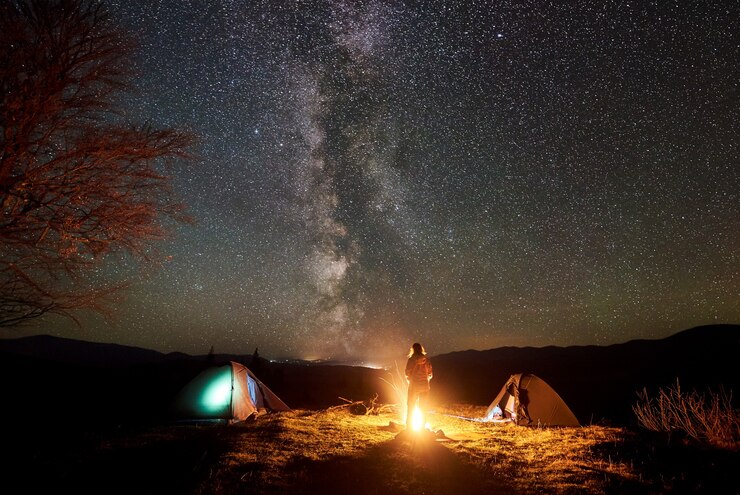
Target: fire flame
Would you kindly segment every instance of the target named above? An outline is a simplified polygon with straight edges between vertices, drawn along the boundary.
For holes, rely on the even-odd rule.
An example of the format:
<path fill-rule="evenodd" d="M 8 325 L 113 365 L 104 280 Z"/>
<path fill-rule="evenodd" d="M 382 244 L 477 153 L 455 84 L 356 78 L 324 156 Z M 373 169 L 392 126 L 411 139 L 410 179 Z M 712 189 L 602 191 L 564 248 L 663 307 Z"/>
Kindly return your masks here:
<path fill-rule="evenodd" d="M 412 413 L 411 423 L 411 427 L 413 431 L 421 431 L 424 425 L 423 423 L 424 419 L 421 411 L 418 406 L 415 406 Z"/>

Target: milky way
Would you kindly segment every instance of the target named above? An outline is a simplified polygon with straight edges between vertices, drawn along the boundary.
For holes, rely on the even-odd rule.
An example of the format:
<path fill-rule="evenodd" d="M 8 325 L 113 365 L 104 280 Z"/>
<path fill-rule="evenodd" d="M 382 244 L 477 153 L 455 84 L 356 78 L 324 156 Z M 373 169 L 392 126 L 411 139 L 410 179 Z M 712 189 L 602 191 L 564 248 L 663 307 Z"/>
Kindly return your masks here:
<path fill-rule="evenodd" d="M 131 1 L 105 1 L 115 19 L 139 41 L 137 91 L 122 101 L 130 119 L 191 129 L 200 137 L 195 162 L 174 172 L 175 186 L 197 224 L 180 227 L 161 251 L 172 257 L 159 270 L 136 276 L 114 324 L 90 316 L 82 329 L 51 318 L 34 329 L 40 332 L 194 353 L 259 351 L 273 357 L 393 359 L 419 339 L 434 354 L 460 349 L 516 345 L 608 344 L 636 338 L 659 338 L 698 324 L 740 321 L 740 238 L 736 2 L 363 2 Z M 131 270 L 112 264 L 112 274 Z"/>

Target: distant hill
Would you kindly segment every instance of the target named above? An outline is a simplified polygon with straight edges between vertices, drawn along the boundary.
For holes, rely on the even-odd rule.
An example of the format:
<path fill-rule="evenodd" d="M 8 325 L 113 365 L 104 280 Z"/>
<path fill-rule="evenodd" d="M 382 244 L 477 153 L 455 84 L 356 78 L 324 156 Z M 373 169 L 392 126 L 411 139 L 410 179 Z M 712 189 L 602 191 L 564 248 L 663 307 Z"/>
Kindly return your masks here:
<path fill-rule="evenodd" d="M 152 350 L 116 344 L 98 343 L 62 338 L 45 335 L 39 335 L 13 339 L 0 340 L 0 351 L 28 357 L 60 363 L 67 363 L 81 365 L 113 365 L 136 364 L 159 361 L 165 358 L 164 354 Z"/>
<path fill-rule="evenodd" d="M 139 347 L 108 343 L 98 343 L 45 335 L 39 335 L 12 339 L 0 339 L 0 352 L 8 353 L 62 364 L 104 367 L 137 365 L 176 360 L 205 360 L 210 357 L 206 355 L 191 355 L 179 352 L 165 353 Z M 230 360 L 243 361 L 252 355 L 215 354 L 211 359 L 220 362 L 225 362 Z"/>
<path fill-rule="evenodd" d="M 660 340 L 633 340 L 625 343 L 606 346 L 534 347 L 505 347 L 482 351 L 471 350 L 439 355 L 432 358 L 435 372 L 434 389 L 440 400 L 478 404 L 489 404 L 512 373 L 533 373 L 548 382 L 568 404 L 582 423 L 597 422 L 603 419 L 624 421 L 631 416 L 631 407 L 637 399 L 636 392 L 646 388 L 650 391 L 679 382 L 684 389 L 726 388 L 740 393 L 740 375 L 737 360 L 740 353 L 740 325 L 715 325 L 693 328 Z"/>

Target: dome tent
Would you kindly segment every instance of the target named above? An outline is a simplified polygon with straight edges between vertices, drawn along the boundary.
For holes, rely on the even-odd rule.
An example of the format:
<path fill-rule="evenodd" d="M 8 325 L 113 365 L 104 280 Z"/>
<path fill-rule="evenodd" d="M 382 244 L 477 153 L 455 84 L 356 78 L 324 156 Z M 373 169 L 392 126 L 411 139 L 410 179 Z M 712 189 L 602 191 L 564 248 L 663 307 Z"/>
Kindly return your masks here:
<path fill-rule="evenodd" d="M 547 426 L 580 426 L 576 417 L 558 394 L 543 380 L 533 374 L 515 374 L 510 377 L 491 404 L 486 413 L 486 419 L 495 420 L 494 415 L 501 414 L 501 419 L 512 421 L 518 425 Z"/>
<path fill-rule="evenodd" d="M 235 362 L 231 362 L 226 365 L 208 368 L 199 374 L 182 389 L 174 401 L 173 410 L 176 417 L 185 420 L 220 421 L 233 422 L 243 421 L 251 416 L 264 411 L 290 411 L 289 407 L 265 385 L 245 366 Z"/>

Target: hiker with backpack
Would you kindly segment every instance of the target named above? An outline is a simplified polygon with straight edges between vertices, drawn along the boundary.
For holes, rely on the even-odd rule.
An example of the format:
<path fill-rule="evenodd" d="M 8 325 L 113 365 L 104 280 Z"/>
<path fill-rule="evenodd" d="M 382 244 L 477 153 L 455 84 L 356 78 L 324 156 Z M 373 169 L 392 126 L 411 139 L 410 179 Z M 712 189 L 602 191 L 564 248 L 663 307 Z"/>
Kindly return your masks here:
<path fill-rule="evenodd" d="M 427 357 L 423 346 L 419 343 L 414 343 L 411 348 L 409 354 L 409 358 L 406 365 L 405 373 L 408 384 L 406 428 L 410 429 L 413 410 L 417 403 L 423 419 L 421 424 L 424 425 L 425 421 L 427 402 L 430 389 L 429 382 L 433 375 L 431 362 Z"/>

